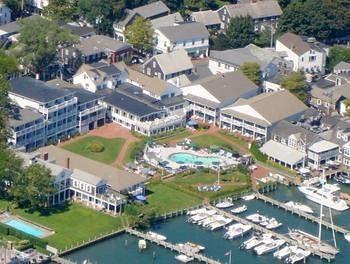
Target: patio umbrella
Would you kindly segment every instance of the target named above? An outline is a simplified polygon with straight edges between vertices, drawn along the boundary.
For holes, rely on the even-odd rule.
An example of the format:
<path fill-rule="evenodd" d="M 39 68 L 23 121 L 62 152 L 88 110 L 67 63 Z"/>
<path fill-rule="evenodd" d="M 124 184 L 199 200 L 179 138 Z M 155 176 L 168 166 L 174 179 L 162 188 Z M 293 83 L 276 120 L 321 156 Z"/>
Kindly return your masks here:
<path fill-rule="evenodd" d="M 144 196 L 142 195 L 139 195 L 135 196 L 136 199 L 140 201 L 145 201 L 148 199 Z"/>

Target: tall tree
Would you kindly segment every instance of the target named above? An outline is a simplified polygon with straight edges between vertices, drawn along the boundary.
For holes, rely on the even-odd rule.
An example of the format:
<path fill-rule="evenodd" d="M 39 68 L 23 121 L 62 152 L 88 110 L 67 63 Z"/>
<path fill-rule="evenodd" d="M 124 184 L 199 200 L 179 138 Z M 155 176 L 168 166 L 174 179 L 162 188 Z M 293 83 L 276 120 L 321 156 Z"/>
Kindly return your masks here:
<path fill-rule="evenodd" d="M 253 42 L 254 40 L 254 23 L 252 18 L 248 16 L 244 17 L 240 16 L 232 19 L 231 20 L 226 32 L 226 33 L 230 48 L 238 48 L 243 47 Z"/>
<path fill-rule="evenodd" d="M 288 90 L 296 96 L 302 101 L 306 104 L 307 98 L 307 93 L 306 91 L 308 87 L 304 73 L 305 72 L 300 71 L 298 72 L 293 72 L 287 76 L 283 78 L 282 82 L 281 83 L 281 87 L 286 89 Z"/>
<path fill-rule="evenodd" d="M 52 20 L 59 22 L 69 22 L 74 20 L 77 15 L 77 1 L 73 0 L 50 0 L 48 5 L 44 8 L 43 13 L 44 15 Z"/>
<path fill-rule="evenodd" d="M 335 65 L 342 61 L 349 62 L 350 62 L 350 48 L 343 46 L 334 46 L 329 49 L 328 64 L 328 68 L 331 72 L 332 71 Z"/>
<path fill-rule="evenodd" d="M 260 85 L 261 79 L 261 74 L 260 67 L 257 63 L 253 62 L 246 62 L 239 68 L 246 77 L 257 85 Z"/>
<path fill-rule="evenodd" d="M 18 71 L 18 63 L 16 57 L 9 55 L 6 54 L 4 50 L 0 50 L 0 75 L 5 76 L 14 73 Z"/>
<path fill-rule="evenodd" d="M 17 202 L 22 206 L 29 207 L 33 209 L 40 209 L 48 207 L 48 197 L 56 193 L 57 191 L 54 185 L 54 178 L 51 174 L 50 170 L 44 166 L 39 164 L 34 164 L 25 168 L 22 177 L 16 183 L 14 187 L 14 197 Z"/>
<path fill-rule="evenodd" d="M 285 8 L 278 25 L 279 29 L 279 33 L 283 33 L 289 31 L 302 35 L 311 36 L 315 37 L 319 40 L 323 41 L 328 39 L 342 36 L 350 33 L 350 0 L 325 0 L 321 1 L 317 0 L 294 0 Z"/>
<path fill-rule="evenodd" d="M 21 22 L 19 43 L 22 47 L 23 51 L 22 55 L 20 59 L 27 69 L 28 69 L 34 73 L 38 73 L 45 69 L 50 64 L 55 61 L 58 50 L 63 47 L 68 46 L 76 42 L 78 40 L 69 31 L 60 27 L 55 23 L 41 17 L 38 17 L 29 21 L 25 21 Z"/>
<path fill-rule="evenodd" d="M 124 34 L 128 42 L 129 43 L 133 45 L 136 49 L 141 50 L 149 50 L 153 45 L 153 30 L 150 21 L 144 19 L 140 17 L 137 17 L 134 22 L 129 26 L 126 29 Z"/>
<path fill-rule="evenodd" d="M 14 20 L 22 15 L 21 4 L 22 6 L 22 0 L 5 0 L 4 2 L 11 10 L 11 18 Z"/>

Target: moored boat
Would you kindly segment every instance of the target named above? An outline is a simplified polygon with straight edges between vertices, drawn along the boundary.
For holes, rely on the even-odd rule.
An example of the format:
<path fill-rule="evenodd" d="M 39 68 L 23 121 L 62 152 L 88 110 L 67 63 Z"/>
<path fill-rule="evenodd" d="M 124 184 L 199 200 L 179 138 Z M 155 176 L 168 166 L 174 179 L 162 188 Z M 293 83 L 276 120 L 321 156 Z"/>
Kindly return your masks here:
<path fill-rule="evenodd" d="M 285 241 L 281 239 L 274 239 L 270 238 L 264 240 L 262 245 L 260 245 L 254 248 L 254 252 L 258 255 L 261 255 L 269 253 L 274 251 L 280 247 L 284 244 L 285 244 Z"/>
<path fill-rule="evenodd" d="M 233 239 L 237 237 L 242 236 L 252 229 L 252 226 L 243 224 L 241 223 L 237 223 L 232 225 L 227 228 L 227 232 L 224 235 L 225 238 L 229 239 Z"/>
<path fill-rule="evenodd" d="M 232 207 L 234 204 L 232 203 L 232 199 L 228 198 L 223 201 L 216 204 L 215 206 L 220 209 L 224 209 Z"/>
<path fill-rule="evenodd" d="M 175 258 L 177 260 L 183 263 L 187 263 L 194 260 L 194 258 L 192 257 L 186 256 L 188 255 L 181 254 L 180 255 L 176 255 Z"/>
<path fill-rule="evenodd" d="M 162 235 L 155 232 L 150 231 L 146 233 L 148 234 L 146 235 L 148 235 L 153 238 L 161 241 L 165 241 L 167 238 L 167 237 Z"/>
<path fill-rule="evenodd" d="M 239 214 L 243 212 L 247 211 L 248 207 L 245 205 L 238 207 L 231 210 L 229 211 L 234 214 Z"/>
<path fill-rule="evenodd" d="M 286 202 L 285 205 L 290 208 L 302 211 L 306 213 L 312 214 L 314 213 L 312 209 L 308 206 L 307 205 L 292 201 L 288 201 L 290 202 Z"/>
<path fill-rule="evenodd" d="M 344 235 L 344 237 L 349 243 L 350 241 L 350 233 L 348 233 Z"/>
<path fill-rule="evenodd" d="M 250 194 L 252 195 L 247 195 L 242 197 L 243 200 L 248 201 L 255 199 L 255 194 Z"/>

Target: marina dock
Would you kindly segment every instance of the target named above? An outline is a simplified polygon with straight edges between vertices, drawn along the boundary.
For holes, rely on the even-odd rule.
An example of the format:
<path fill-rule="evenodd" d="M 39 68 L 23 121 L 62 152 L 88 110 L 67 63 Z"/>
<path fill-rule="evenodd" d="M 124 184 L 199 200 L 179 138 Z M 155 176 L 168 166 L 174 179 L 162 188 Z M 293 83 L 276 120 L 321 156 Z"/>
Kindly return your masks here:
<path fill-rule="evenodd" d="M 282 239 L 291 245 L 294 245 L 305 250 L 309 250 L 312 254 L 318 256 L 322 259 L 324 259 L 328 261 L 329 262 L 335 258 L 335 256 L 334 255 L 326 254 L 322 252 L 315 249 L 305 247 L 305 246 L 290 238 L 285 235 L 277 233 L 273 231 L 254 223 L 247 220 L 236 215 L 231 214 L 225 211 L 219 209 L 213 206 L 206 206 L 209 208 L 213 210 L 215 210 L 220 214 L 232 219 L 237 222 L 247 225 L 249 225 L 253 227 L 253 229 L 260 231 L 264 233 L 269 233 L 276 237 L 277 238 Z"/>
<path fill-rule="evenodd" d="M 291 208 L 287 206 L 283 203 L 260 193 L 256 193 L 256 198 L 261 200 L 265 202 L 265 203 L 269 203 L 279 208 L 281 208 L 293 214 L 297 215 L 306 219 L 312 222 L 319 223 L 320 219 L 317 217 L 299 210 Z M 333 228 L 336 232 L 340 233 L 345 234 L 349 233 L 350 231 L 344 228 L 328 222 L 324 220 L 322 220 L 322 225 L 326 227 L 327 228 L 331 229 Z"/>
<path fill-rule="evenodd" d="M 55 263 L 62 264 L 76 264 L 76 262 L 73 262 L 67 259 L 62 258 L 56 255 L 52 257 L 51 256 L 51 260 Z"/>
<path fill-rule="evenodd" d="M 171 250 L 171 251 L 175 251 L 188 256 L 192 257 L 201 262 L 207 263 L 210 264 L 220 264 L 220 262 L 216 260 L 214 260 L 201 254 L 191 252 L 186 250 L 185 251 L 183 247 L 180 247 L 169 242 L 157 239 L 145 233 L 140 232 L 136 230 L 128 228 L 125 231 L 130 234 L 146 240 L 150 242 L 158 245 Z"/>

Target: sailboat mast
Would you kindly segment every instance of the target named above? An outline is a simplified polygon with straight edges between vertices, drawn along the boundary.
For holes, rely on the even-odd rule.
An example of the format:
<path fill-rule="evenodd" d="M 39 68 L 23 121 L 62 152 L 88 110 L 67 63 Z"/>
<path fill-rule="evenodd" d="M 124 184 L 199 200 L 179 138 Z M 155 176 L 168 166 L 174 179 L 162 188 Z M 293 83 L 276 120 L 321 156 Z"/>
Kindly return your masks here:
<path fill-rule="evenodd" d="M 323 205 L 321 201 L 320 212 L 320 216 L 319 229 L 318 240 L 319 238 L 319 243 L 321 243 L 322 226 L 322 222 L 323 210 Z"/>
<path fill-rule="evenodd" d="M 333 239 L 335 248 L 337 248 L 337 244 L 336 241 L 334 228 L 332 215 L 331 210 L 331 208 L 329 208 L 329 212 L 330 216 L 331 224 Z"/>

